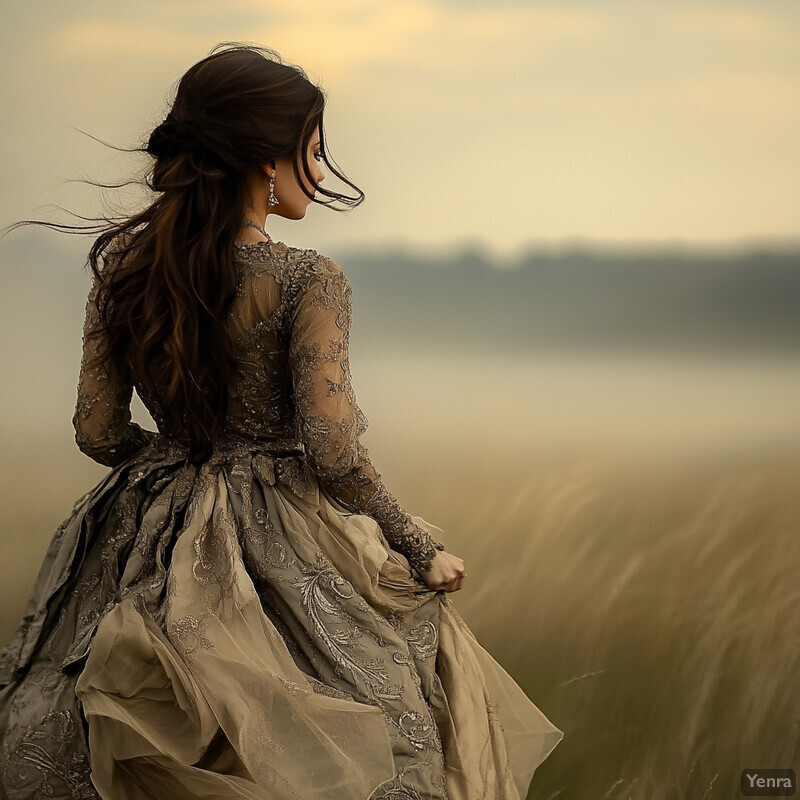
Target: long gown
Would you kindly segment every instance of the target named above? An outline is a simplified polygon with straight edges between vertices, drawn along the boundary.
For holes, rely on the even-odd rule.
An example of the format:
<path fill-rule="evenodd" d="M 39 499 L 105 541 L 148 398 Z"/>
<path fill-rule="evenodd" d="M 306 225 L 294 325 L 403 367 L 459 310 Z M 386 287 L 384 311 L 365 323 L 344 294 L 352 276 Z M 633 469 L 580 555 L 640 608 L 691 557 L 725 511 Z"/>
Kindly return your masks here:
<path fill-rule="evenodd" d="M 165 435 L 164 414 L 132 374 L 88 367 L 99 344 L 96 278 L 87 301 L 77 407 L 73 420 L 79 449 L 112 470 L 79 500 L 54 534 L 18 630 L 0 654 L 0 797 L 14 800 L 49 798 L 124 800 L 264 799 L 275 800 L 518 800 L 525 797 L 535 771 L 564 736 L 481 646 L 443 591 L 430 590 L 419 575 L 442 545 L 440 528 L 405 512 L 383 483 L 360 440 L 368 424 L 352 389 L 348 355 L 352 290 L 340 266 L 315 252 L 270 241 L 234 247 L 239 289 L 228 319 L 236 347 L 226 426 L 210 458 L 198 467 L 188 463 L 185 445 Z M 132 422 L 129 405 L 135 387 L 160 430 L 149 431 Z"/>

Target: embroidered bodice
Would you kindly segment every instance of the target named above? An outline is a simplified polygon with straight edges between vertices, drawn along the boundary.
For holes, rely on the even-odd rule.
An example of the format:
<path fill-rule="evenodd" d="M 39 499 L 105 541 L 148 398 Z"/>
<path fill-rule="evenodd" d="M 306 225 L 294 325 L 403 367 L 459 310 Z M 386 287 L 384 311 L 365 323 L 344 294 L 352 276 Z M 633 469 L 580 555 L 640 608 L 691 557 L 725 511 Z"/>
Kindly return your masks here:
<path fill-rule="evenodd" d="M 392 547 L 405 555 L 417 571 L 428 570 L 437 550 L 445 547 L 414 522 L 384 484 L 360 439 L 369 422 L 357 404 L 349 367 L 349 338 L 352 305 L 350 285 L 339 264 L 311 250 L 301 250 L 272 241 L 235 245 L 235 261 L 238 271 L 238 291 L 228 318 L 235 345 L 235 368 L 229 391 L 229 405 L 224 437 L 267 444 L 279 441 L 299 448 L 324 489 L 349 511 L 368 515 L 377 521 Z M 98 327 L 99 317 L 95 302 L 98 286 L 95 278 L 87 300 L 77 404 L 73 419 L 78 447 L 97 462 L 112 468 L 162 434 L 164 416 L 156 399 L 148 396 L 134 374 L 121 374 L 111 367 L 88 369 L 88 364 L 100 341 L 88 334 Z M 130 404 L 134 387 L 160 431 L 147 431 L 131 420 Z"/>

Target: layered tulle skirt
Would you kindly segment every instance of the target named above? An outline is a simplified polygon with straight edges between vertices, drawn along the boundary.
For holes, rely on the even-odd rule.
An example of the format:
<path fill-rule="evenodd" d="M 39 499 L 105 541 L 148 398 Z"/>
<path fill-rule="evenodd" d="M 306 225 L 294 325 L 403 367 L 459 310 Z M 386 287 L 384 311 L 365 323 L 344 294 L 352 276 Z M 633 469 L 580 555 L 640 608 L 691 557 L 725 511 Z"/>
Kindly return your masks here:
<path fill-rule="evenodd" d="M 238 798 L 280 800 L 483 800 L 525 797 L 533 774 L 563 736 L 474 637 L 444 592 L 432 591 L 411 572 L 406 558 L 390 548 L 375 520 L 349 512 L 323 491 L 299 452 L 276 443 L 226 448 L 199 468 L 186 463 L 181 453 L 158 439 L 118 467 L 79 501 L 54 535 L 19 630 L 0 655 L 0 785 L 10 800 L 45 797 L 125 799 Z M 413 518 L 441 541 L 443 532 L 420 517 Z"/>

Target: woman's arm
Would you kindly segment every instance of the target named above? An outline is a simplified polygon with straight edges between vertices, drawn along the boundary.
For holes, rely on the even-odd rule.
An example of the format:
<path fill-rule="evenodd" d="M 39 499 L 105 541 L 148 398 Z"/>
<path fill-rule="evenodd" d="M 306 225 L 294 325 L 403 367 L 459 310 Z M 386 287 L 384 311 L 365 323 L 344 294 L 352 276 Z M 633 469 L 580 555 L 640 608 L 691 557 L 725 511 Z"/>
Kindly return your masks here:
<path fill-rule="evenodd" d="M 99 284 L 94 276 L 93 283 L 87 300 L 83 333 L 83 349 L 77 393 L 76 409 L 72 420 L 75 431 L 75 440 L 80 450 L 94 460 L 106 466 L 114 467 L 145 445 L 152 434 L 131 421 L 130 405 L 133 389 L 129 375 L 122 374 L 111 364 L 91 365 L 92 358 L 105 346 L 104 333 L 101 327 L 96 301 Z"/>
<path fill-rule="evenodd" d="M 320 258 L 311 268 L 292 310 L 289 355 L 300 425 L 300 434 L 306 449 L 310 465 L 327 491 L 344 506 L 354 512 L 369 515 L 377 521 L 392 548 L 402 553 L 417 571 L 427 571 L 437 551 L 445 548 L 413 521 L 383 483 L 359 438 L 367 429 L 368 421 L 358 406 L 352 385 L 349 364 L 349 335 L 351 319 L 351 287 L 340 266 L 329 259 Z"/>

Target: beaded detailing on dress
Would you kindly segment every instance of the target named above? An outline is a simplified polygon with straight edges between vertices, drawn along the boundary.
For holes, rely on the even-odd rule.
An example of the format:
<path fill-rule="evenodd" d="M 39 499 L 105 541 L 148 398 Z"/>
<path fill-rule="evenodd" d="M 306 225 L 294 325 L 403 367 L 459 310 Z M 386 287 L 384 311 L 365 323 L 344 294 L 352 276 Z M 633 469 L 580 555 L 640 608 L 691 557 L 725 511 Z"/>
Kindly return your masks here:
<path fill-rule="evenodd" d="M 349 367 L 349 338 L 352 310 L 352 290 L 341 266 L 311 250 L 300 250 L 270 241 L 236 245 L 233 256 L 240 269 L 238 296 L 229 317 L 235 334 L 236 378 L 231 388 L 229 432 L 256 441 L 295 436 L 303 442 L 309 465 L 327 491 L 350 512 L 365 514 L 376 520 L 393 548 L 404 555 L 418 572 L 430 569 L 433 558 L 445 546 L 415 524 L 383 482 L 360 439 L 369 422 L 357 404 Z M 88 360 L 96 351 L 98 313 L 96 306 L 96 278 L 87 302 L 84 341 L 75 417 L 76 442 L 83 452 L 106 466 L 115 466 L 157 435 L 132 422 L 129 409 L 133 384 L 158 426 L 165 416 L 155 400 L 146 395 L 139 383 L 106 367 L 89 368 Z M 242 222 L 258 228 L 250 219 Z"/>

